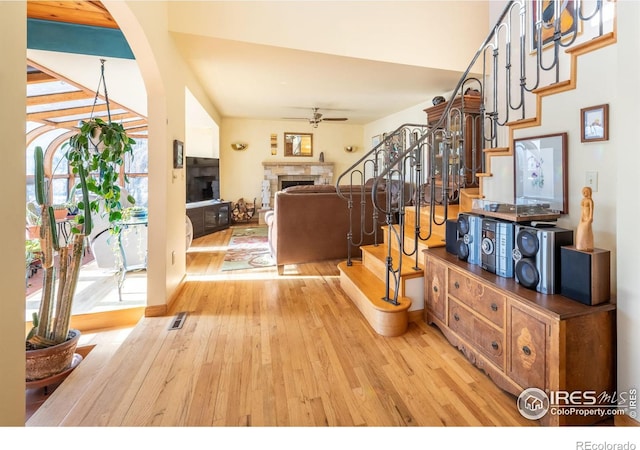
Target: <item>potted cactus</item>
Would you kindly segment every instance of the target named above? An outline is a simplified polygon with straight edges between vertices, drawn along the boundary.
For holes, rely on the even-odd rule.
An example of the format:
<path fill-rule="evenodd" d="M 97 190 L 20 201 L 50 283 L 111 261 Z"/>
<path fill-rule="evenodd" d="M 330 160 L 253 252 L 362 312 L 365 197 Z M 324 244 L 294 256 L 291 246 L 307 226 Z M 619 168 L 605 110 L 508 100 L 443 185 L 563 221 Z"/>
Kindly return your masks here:
<path fill-rule="evenodd" d="M 128 137 L 122 124 L 106 122 L 97 117 L 82 124 L 80 131 L 65 144 L 66 156 L 73 173 L 79 181 L 77 187 L 81 192 L 71 238 L 66 246 L 59 245 L 54 208 L 48 199 L 44 174 L 44 161 L 42 148 L 37 147 L 35 151 L 35 167 L 36 199 L 41 211 L 41 224 L 40 241 L 44 278 L 39 312 L 34 315 L 33 328 L 26 339 L 27 367 L 26 381 L 33 381 L 53 376 L 67 369 L 71 364 L 80 334 L 79 330 L 70 330 L 73 299 L 82 262 L 85 238 L 92 230 L 92 213 L 97 214 L 101 205 L 113 225 L 112 229 L 114 233 L 120 232 L 117 223 L 122 217 L 122 208 L 118 183 L 119 169 L 127 155 L 132 156 L 134 140 Z M 135 199 L 128 197 L 129 202 L 134 203 Z"/>

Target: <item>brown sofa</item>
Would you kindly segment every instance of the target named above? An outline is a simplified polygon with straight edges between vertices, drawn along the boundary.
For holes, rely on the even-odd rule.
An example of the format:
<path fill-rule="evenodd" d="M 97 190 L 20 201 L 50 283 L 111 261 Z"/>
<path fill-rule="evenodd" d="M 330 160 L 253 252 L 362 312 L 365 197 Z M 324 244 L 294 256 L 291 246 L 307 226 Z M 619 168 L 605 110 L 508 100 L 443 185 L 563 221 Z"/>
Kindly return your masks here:
<path fill-rule="evenodd" d="M 334 185 L 310 185 L 308 186 L 294 186 L 275 193 L 274 209 L 265 215 L 265 221 L 269 228 L 269 240 L 272 253 L 281 274 L 284 265 L 332 259 L 347 258 L 347 236 L 349 229 L 349 214 L 346 200 L 338 196 Z M 354 210 L 353 243 L 360 243 L 360 191 L 354 191 Z M 365 217 L 371 217 L 372 213 L 371 190 L 365 190 Z M 374 237 L 365 234 L 360 245 L 373 244 Z M 382 240 L 381 227 L 383 218 L 381 216 L 377 225 L 378 241 Z M 359 246 L 352 246 L 352 257 L 360 257 Z M 373 225 L 370 221 L 367 225 L 367 231 L 373 231 Z M 385 196 L 382 191 L 379 196 Z"/>

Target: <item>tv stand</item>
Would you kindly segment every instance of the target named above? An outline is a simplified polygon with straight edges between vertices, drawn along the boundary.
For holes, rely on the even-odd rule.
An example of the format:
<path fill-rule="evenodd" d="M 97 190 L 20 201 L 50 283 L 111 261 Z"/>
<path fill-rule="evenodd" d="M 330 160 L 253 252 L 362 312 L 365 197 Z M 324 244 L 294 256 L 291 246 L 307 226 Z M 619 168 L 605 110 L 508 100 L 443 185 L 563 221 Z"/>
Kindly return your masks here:
<path fill-rule="evenodd" d="M 186 213 L 192 223 L 193 229 L 193 237 L 196 238 L 218 231 L 228 228 L 230 226 L 231 202 L 211 200 L 189 203 L 186 204 Z"/>

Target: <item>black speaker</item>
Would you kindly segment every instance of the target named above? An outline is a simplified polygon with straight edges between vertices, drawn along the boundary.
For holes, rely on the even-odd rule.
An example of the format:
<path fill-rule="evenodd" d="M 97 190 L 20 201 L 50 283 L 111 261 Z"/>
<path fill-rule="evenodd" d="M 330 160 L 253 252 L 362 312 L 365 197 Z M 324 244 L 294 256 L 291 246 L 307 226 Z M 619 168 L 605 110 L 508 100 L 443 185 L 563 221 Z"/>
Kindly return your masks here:
<path fill-rule="evenodd" d="M 445 237 L 446 247 L 446 251 L 454 255 L 457 255 L 457 247 L 456 243 L 458 239 L 457 219 L 446 219 Z"/>
<path fill-rule="evenodd" d="M 577 250 L 574 246 L 562 246 L 561 251 L 561 264 L 562 268 L 560 294 L 587 305 L 596 305 L 608 301 L 610 297 L 610 251 L 599 249 L 588 251 Z"/>
<path fill-rule="evenodd" d="M 478 215 L 466 213 L 459 213 L 457 221 L 457 227 L 458 239 L 456 243 L 457 255 L 459 259 L 477 265 L 481 265 L 480 256 L 481 226 L 482 222 L 482 218 Z"/>

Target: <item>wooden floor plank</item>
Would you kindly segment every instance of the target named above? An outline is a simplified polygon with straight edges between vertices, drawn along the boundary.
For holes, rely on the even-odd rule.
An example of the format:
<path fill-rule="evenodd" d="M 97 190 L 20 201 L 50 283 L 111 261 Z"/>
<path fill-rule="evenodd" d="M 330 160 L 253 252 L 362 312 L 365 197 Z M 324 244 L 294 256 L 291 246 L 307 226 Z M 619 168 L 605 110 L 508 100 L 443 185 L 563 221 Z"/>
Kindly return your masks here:
<path fill-rule="evenodd" d="M 437 329 L 421 322 L 410 323 L 405 335 L 387 338 L 376 334 L 340 287 L 338 261 L 331 261 L 287 266 L 286 275 L 278 276 L 276 268 L 220 273 L 225 248 L 231 233 L 227 230 L 194 240 L 189 256 L 186 282 L 167 317 L 143 318 L 111 357 L 99 363 L 86 359 L 27 422 L 28 426 L 356 426 L 509 426 L 538 425 L 519 415 L 514 397 L 498 389 L 486 375 L 469 363 L 458 350 L 451 346 Z M 174 313 L 187 310 L 188 316 L 181 330 L 166 330 Z M 100 355 L 98 346 L 91 352 Z"/>

